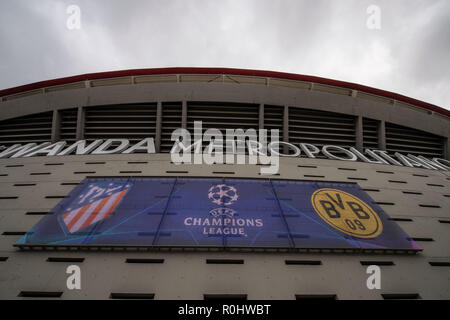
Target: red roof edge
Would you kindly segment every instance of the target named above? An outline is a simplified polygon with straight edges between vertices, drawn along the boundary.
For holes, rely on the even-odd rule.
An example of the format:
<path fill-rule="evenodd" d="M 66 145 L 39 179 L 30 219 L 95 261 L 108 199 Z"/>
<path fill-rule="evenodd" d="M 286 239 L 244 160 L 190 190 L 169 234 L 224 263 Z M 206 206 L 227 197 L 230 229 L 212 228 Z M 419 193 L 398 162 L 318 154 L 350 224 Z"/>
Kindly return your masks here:
<path fill-rule="evenodd" d="M 417 106 L 450 117 L 450 111 L 435 105 L 422 101 L 395 93 L 358 84 L 336 80 L 313 76 L 280 72 L 245 69 L 224 68 L 187 67 L 172 67 L 168 68 L 135 69 L 115 71 L 92 73 L 49 80 L 28 84 L 11 88 L 0 90 L 0 97 L 6 96 L 18 93 L 51 86 L 62 85 L 80 81 L 131 76 L 147 75 L 180 74 L 224 74 L 249 76 L 267 77 L 292 80 L 311 82 L 339 87 L 356 90 L 396 100 Z"/>

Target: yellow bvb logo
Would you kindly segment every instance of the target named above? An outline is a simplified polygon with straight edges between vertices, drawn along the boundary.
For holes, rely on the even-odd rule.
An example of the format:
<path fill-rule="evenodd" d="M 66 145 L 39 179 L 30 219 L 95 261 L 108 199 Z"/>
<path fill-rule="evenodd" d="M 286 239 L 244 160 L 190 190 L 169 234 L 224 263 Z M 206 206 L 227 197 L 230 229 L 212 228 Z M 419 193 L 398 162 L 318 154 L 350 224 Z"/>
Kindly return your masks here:
<path fill-rule="evenodd" d="M 341 190 L 329 188 L 322 188 L 314 192 L 311 198 L 313 207 L 317 214 L 326 222 L 334 228 L 349 235 L 361 238 L 374 238 L 381 234 L 383 227 L 380 219 L 376 212 L 367 204 L 355 196 Z"/>

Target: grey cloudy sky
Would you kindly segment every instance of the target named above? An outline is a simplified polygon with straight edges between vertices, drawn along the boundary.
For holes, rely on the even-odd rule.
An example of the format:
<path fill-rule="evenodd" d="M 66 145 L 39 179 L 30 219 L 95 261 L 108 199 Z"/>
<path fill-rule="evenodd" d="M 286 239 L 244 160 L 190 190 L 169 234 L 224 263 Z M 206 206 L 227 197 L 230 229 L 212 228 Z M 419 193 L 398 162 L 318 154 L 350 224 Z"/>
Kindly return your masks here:
<path fill-rule="evenodd" d="M 399 93 L 450 109 L 450 0 L 304 0 L 227 0 L 71 0 L 0 0 L 0 89 L 38 81 L 86 73 L 126 69 L 178 66 L 227 67 L 269 70 L 312 75 L 353 82 Z M 69 15 L 66 11 L 72 3 L 81 8 L 81 30 L 70 30 L 65 26 Z M 368 29 L 366 23 L 370 15 L 366 11 L 370 5 L 377 5 L 381 10 L 381 29 Z"/>

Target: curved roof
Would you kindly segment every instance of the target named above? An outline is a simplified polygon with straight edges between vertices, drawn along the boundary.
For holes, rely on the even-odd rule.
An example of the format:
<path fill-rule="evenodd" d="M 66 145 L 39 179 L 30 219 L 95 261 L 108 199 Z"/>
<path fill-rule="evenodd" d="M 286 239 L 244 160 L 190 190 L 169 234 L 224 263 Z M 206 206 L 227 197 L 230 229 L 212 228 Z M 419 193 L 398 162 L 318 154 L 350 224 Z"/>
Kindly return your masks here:
<path fill-rule="evenodd" d="M 450 111 L 429 103 L 391 92 L 375 88 L 348 82 L 336 80 L 313 76 L 279 72 L 246 69 L 224 68 L 185 67 L 184 67 L 173 67 L 169 68 L 134 69 L 85 74 L 38 82 L 1 90 L 0 91 L 0 97 L 52 86 L 61 85 L 82 81 L 131 76 L 150 75 L 177 74 L 222 74 L 248 76 L 266 77 L 291 80 L 310 82 L 356 90 L 396 100 L 424 108 L 441 114 L 450 117 Z"/>

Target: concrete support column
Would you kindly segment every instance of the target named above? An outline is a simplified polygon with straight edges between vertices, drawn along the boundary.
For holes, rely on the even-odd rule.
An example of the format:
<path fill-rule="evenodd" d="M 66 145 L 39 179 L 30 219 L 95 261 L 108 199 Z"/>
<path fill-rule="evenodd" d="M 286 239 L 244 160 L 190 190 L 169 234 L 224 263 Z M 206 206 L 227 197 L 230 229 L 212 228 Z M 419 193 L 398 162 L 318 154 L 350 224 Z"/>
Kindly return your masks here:
<path fill-rule="evenodd" d="M 53 113 L 52 121 L 51 140 L 53 142 L 60 140 L 61 124 L 61 115 L 60 111 L 56 110 L 54 110 Z"/>
<path fill-rule="evenodd" d="M 381 120 L 378 125 L 378 148 L 382 150 L 386 150 L 386 134 L 385 121 L 383 120 Z"/>
<path fill-rule="evenodd" d="M 356 149 L 361 152 L 363 152 L 363 120 L 362 116 L 357 116 L 355 119 L 355 126 L 356 144 Z"/>
<path fill-rule="evenodd" d="M 282 138 L 284 142 L 289 142 L 289 106 L 285 105 L 284 107 L 283 118 L 283 138 Z M 288 148 L 287 146 L 283 146 L 283 152 L 286 153 L 290 150 Z"/>
<path fill-rule="evenodd" d="M 264 104 L 260 104 L 259 107 L 259 129 L 264 129 Z"/>
<path fill-rule="evenodd" d="M 181 120 L 182 127 L 183 129 L 187 129 L 187 101 L 182 101 L 182 122 Z"/>
<path fill-rule="evenodd" d="M 156 124 L 155 141 L 155 149 L 156 153 L 159 153 L 160 151 L 161 141 L 161 137 L 162 117 L 162 102 L 157 102 Z"/>
<path fill-rule="evenodd" d="M 85 118 L 85 108 L 83 107 L 78 107 L 77 110 L 77 118 L 76 135 L 76 139 L 79 140 L 85 139 L 84 138 Z"/>
<path fill-rule="evenodd" d="M 447 138 L 445 142 L 444 143 L 444 155 L 448 161 L 449 159 L 450 161 L 450 138 Z"/>

